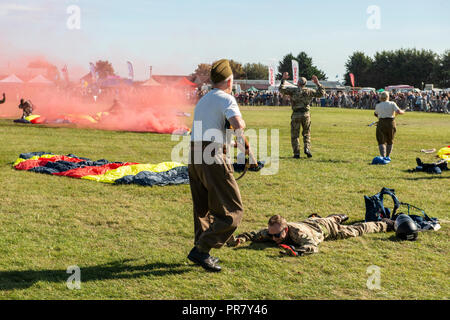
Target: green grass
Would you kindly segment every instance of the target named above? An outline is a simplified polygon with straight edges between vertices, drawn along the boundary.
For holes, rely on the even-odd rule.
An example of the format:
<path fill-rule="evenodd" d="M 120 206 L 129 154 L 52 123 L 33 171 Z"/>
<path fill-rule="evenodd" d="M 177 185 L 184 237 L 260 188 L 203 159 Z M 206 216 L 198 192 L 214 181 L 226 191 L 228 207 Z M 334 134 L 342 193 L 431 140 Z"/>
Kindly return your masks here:
<path fill-rule="evenodd" d="M 409 113 L 397 119 L 398 130 L 391 162 L 388 166 L 370 166 L 370 160 L 378 154 L 374 127 L 366 126 L 375 119 L 372 111 L 317 108 L 312 109 L 312 159 L 293 160 L 290 142 L 290 109 L 286 107 L 241 108 L 248 128 L 280 129 L 280 155 L 279 172 L 271 177 L 249 172 L 239 183 L 246 214 L 237 232 L 254 230 L 264 226 L 271 215 L 280 213 L 290 221 L 300 221 L 315 211 L 324 216 L 333 213 L 347 213 L 350 218 L 349 223 L 364 220 L 365 209 L 363 196 L 376 194 L 383 187 L 394 188 L 400 200 L 424 208 L 429 215 L 440 218 L 442 229 L 436 232 L 421 233 L 417 242 L 397 242 L 392 233 L 372 234 L 363 237 L 322 243 L 318 254 L 299 258 L 281 257 L 277 248 L 258 245 L 246 245 L 233 249 L 225 247 L 211 253 L 221 258 L 223 270 L 217 274 L 207 273 L 187 260 L 186 256 L 193 244 L 192 204 L 189 185 L 160 187 L 121 186 L 13 170 L 12 164 L 22 152 L 47 151 L 57 154 L 71 153 L 88 158 L 151 163 L 170 161 L 172 148 L 179 142 L 171 141 L 169 135 L 77 129 L 14 124 L 11 120 L 0 120 L 0 299 L 449 299 L 449 259 L 450 175 L 448 171 L 439 176 L 405 171 L 416 166 L 415 158 L 420 156 L 425 163 L 435 161 L 434 156 L 420 153 L 421 149 L 440 148 L 450 144 L 450 116 L 439 114 Z M 381 290 L 369 290 L 365 284 L 369 276 L 366 271 L 371 264 L 381 267 Z M 81 267 L 81 290 L 68 290 L 66 268 L 73 265 Z"/>

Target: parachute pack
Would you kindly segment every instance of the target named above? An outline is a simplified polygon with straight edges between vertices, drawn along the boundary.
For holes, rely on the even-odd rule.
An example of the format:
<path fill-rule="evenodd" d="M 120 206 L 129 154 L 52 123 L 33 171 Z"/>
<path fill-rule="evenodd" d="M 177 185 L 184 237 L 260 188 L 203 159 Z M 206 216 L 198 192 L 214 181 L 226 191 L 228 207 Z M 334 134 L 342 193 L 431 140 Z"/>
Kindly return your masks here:
<path fill-rule="evenodd" d="M 365 220 L 366 222 L 375 221 L 381 221 L 384 217 L 395 221 L 398 216 L 403 213 L 396 214 L 401 206 L 407 207 L 407 213 L 405 212 L 417 225 L 420 231 L 429 230 L 439 230 L 441 227 L 437 218 L 430 218 L 425 212 L 425 211 L 417 207 L 407 203 L 401 202 L 395 194 L 395 190 L 383 187 L 380 192 L 370 197 L 364 195 L 366 209 Z M 394 207 L 392 210 L 385 207 L 383 202 L 385 194 L 391 197 L 394 203 Z M 413 209 L 421 213 L 418 215 L 411 214 Z"/>

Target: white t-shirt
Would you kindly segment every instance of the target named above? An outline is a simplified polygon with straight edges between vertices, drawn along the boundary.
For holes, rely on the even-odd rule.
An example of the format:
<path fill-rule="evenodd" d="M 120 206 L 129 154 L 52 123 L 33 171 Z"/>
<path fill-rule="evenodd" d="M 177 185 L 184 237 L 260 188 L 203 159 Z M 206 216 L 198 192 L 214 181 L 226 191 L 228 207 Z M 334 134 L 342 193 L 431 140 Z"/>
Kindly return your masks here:
<path fill-rule="evenodd" d="M 376 104 L 375 113 L 377 114 L 379 119 L 386 118 L 395 118 L 395 112 L 400 112 L 400 110 L 396 103 L 391 101 L 387 101 Z"/>
<path fill-rule="evenodd" d="M 218 143 L 223 143 L 225 139 L 225 121 L 235 116 L 241 116 L 241 114 L 235 97 L 219 89 L 213 89 L 199 100 L 194 111 L 194 120 L 191 135 L 191 141 L 214 141 Z"/>

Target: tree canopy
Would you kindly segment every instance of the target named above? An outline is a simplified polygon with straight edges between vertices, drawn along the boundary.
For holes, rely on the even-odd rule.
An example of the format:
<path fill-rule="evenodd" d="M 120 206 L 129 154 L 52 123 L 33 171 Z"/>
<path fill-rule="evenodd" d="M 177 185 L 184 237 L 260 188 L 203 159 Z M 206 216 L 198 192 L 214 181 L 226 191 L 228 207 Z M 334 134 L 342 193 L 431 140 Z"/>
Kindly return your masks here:
<path fill-rule="evenodd" d="M 108 76 L 112 76 L 116 74 L 112 65 L 109 61 L 105 60 L 106 61 L 100 60 L 96 62 L 95 67 L 100 79 L 104 79 L 108 77 Z"/>
<path fill-rule="evenodd" d="M 368 57 L 363 53 L 358 51 L 353 53 L 346 62 L 346 71 L 345 80 L 347 85 L 350 85 L 349 73 L 355 74 L 355 86 L 364 87 L 368 87 L 383 88 L 389 85 L 404 84 L 411 85 L 417 88 L 423 89 L 424 85 L 428 83 L 436 84 L 437 86 L 448 87 L 448 80 L 450 71 L 449 62 L 449 50 L 441 56 L 430 50 L 402 49 L 392 51 L 386 51 L 376 52 L 373 58 Z"/>
<path fill-rule="evenodd" d="M 279 61 L 277 79 L 281 79 L 284 72 L 288 72 L 291 80 L 293 79 L 292 68 L 292 60 L 297 60 L 299 65 L 299 77 L 304 77 L 307 79 L 311 79 L 313 75 L 317 76 L 319 80 L 326 80 L 327 78 L 325 73 L 314 65 L 312 58 L 308 56 L 305 52 L 300 52 L 295 58 L 292 53 L 286 54 L 280 62 Z"/>

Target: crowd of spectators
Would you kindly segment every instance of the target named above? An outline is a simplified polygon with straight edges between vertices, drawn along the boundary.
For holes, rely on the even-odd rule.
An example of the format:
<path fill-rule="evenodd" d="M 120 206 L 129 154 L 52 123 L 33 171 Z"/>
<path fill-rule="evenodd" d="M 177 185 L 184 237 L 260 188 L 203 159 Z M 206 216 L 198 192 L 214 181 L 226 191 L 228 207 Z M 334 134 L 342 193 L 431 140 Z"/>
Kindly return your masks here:
<path fill-rule="evenodd" d="M 450 113 L 449 98 L 450 100 L 450 93 L 430 91 L 425 92 L 414 92 L 403 92 L 391 93 L 390 100 L 395 102 L 402 110 L 445 113 Z M 322 98 L 313 99 L 312 106 L 325 107 L 348 108 L 374 110 L 377 103 L 379 103 L 379 93 L 375 92 L 329 92 Z M 239 93 L 233 93 L 239 105 L 246 106 L 285 106 L 290 105 L 289 96 L 284 96 L 278 92 L 262 91 L 254 92 L 242 91 Z M 197 93 L 198 100 L 209 91 L 203 90 Z"/>
<path fill-rule="evenodd" d="M 450 94 L 443 92 L 439 93 L 432 91 L 427 92 L 399 92 L 391 94 L 390 100 L 396 102 L 399 107 L 403 110 L 410 111 L 437 112 L 442 113 L 449 113 L 449 100 Z M 370 109 L 374 110 L 377 103 L 379 103 L 379 94 L 374 92 L 369 93 L 351 92 L 348 93 L 342 92 L 336 93 L 327 93 L 325 97 L 314 101 L 314 105 L 325 107 L 351 108 L 358 109 Z"/>

